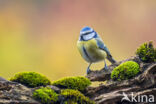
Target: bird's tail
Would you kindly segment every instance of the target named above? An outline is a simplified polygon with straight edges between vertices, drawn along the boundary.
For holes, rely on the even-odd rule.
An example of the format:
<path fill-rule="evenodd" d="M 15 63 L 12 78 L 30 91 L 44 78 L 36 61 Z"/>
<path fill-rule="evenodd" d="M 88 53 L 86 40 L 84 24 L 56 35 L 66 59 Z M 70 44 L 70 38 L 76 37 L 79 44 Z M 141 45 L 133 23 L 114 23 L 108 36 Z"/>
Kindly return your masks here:
<path fill-rule="evenodd" d="M 116 63 L 116 62 L 111 55 L 107 55 L 107 59 L 113 64 Z"/>

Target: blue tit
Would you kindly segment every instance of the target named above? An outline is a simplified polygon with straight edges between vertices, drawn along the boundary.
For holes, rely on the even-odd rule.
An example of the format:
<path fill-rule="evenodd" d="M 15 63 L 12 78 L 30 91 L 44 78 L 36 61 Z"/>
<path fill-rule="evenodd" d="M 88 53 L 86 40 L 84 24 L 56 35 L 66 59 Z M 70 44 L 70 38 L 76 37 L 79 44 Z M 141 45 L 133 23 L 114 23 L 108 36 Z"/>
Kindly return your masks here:
<path fill-rule="evenodd" d="M 87 75 L 90 71 L 90 68 L 91 64 L 96 62 L 103 61 L 104 61 L 105 65 L 104 68 L 107 69 L 108 69 L 107 66 L 105 59 L 107 58 L 112 64 L 117 62 L 113 59 L 113 58 L 110 52 L 98 34 L 91 28 L 87 26 L 88 27 L 84 27 L 80 32 L 79 41 L 78 39 L 77 46 L 79 51 L 81 55 L 84 59 L 86 61 L 90 64 L 89 65 L 87 69 Z"/>

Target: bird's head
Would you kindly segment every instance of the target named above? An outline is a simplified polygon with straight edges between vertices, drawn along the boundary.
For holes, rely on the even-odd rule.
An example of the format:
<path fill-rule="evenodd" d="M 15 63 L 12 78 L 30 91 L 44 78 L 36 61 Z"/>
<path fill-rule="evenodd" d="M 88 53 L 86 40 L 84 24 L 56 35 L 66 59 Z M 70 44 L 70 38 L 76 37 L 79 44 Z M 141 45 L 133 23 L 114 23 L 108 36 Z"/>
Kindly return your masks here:
<path fill-rule="evenodd" d="M 90 40 L 94 38 L 97 38 L 98 36 L 96 32 L 90 27 L 87 26 L 81 29 L 83 30 L 80 31 L 80 35 L 79 40 L 81 41 L 85 41 Z"/>

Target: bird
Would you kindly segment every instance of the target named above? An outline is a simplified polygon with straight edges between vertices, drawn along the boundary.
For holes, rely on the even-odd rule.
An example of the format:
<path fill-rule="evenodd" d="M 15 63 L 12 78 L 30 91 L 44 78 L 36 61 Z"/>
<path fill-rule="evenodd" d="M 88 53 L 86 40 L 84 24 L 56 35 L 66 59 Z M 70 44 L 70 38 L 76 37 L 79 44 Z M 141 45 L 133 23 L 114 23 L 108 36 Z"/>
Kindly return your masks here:
<path fill-rule="evenodd" d="M 104 61 L 104 66 L 105 64 L 104 68 L 105 70 L 109 70 L 108 69 L 105 59 L 108 59 L 112 64 L 116 63 L 116 60 L 114 60 L 110 52 L 106 46 L 101 38 L 94 29 L 88 26 L 86 26 L 82 28 L 80 32 L 79 38 L 77 42 L 77 47 L 80 54 L 83 58 L 83 59 L 89 63 L 88 67 L 87 68 L 86 72 L 88 75 L 91 71 L 90 67 L 92 63 L 101 62 L 99 61 Z"/>

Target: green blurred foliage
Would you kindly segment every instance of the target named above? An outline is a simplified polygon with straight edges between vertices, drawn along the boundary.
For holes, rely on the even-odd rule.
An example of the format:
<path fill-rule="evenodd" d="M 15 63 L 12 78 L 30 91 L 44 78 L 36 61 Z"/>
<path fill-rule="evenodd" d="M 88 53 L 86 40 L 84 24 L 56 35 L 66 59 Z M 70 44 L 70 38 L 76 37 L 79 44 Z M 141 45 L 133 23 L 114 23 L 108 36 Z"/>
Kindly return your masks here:
<path fill-rule="evenodd" d="M 149 43 L 145 43 L 140 46 L 137 50 L 136 53 L 143 62 L 156 62 L 156 48 L 154 48 L 153 43 L 151 40 Z"/>

